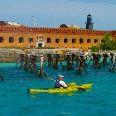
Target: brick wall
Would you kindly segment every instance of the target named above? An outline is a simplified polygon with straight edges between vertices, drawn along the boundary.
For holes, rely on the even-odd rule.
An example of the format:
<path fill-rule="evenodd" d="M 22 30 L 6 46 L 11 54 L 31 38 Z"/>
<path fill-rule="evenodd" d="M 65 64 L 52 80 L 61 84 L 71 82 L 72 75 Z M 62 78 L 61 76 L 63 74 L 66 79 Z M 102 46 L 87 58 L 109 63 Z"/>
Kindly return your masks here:
<path fill-rule="evenodd" d="M 4 40 L 5 41 L 0 41 L 0 47 L 11 47 L 32 48 L 36 48 L 38 42 L 43 42 L 45 43 L 45 47 L 56 48 L 79 48 L 81 47 L 86 50 L 90 47 L 94 45 L 96 45 L 100 43 L 105 33 L 110 33 L 112 35 L 113 39 L 116 39 L 116 31 L 106 31 L 94 30 L 90 30 L 67 28 L 39 28 L 25 27 L 7 26 L 0 26 L 0 38 L 1 36 Z M 15 38 L 13 42 L 9 42 L 9 37 Z M 51 38 L 51 42 L 49 43 L 47 43 L 47 38 Z M 23 41 L 21 42 L 19 42 L 19 38 L 23 38 Z M 66 37 L 68 42 L 64 43 L 64 39 L 66 39 Z M 33 38 L 33 42 L 32 40 L 31 43 L 29 38 Z M 83 39 L 83 42 L 81 43 L 80 44 L 80 39 Z M 72 39 L 75 39 L 75 42 L 72 43 Z M 59 39 L 59 42 L 56 42 L 56 39 Z M 90 39 L 89 41 L 88 43 L 88 39 Z M 96 43 L 95 41 L 96 39 Z"/>

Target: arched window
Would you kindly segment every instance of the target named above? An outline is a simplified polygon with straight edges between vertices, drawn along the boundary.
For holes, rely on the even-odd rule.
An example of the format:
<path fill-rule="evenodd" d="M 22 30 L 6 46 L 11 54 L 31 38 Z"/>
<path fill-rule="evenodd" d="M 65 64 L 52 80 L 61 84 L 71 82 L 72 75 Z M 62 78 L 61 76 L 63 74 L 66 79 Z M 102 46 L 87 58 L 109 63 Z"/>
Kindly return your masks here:
<path fill-rule="evenodd" d="M 14 38 L 13 37 L 9 37 L 9 43 L 14 43 Z"/>
<path fill-rule="evenodd" d="M 91 39 L 87 39 L 87 43 L 91 43 Z"/>
<path fill-rule="evenodd" d="M 64 43 L 68 43 L 68 39 L 66 37 L 64 40 Z"/>
<path fill-rule="evenodd" d="M 29 38 L 29 43 L 32 43 L 33 42 L 33 38 Z"/>
<path fill-rule="evenodd" d="M 19 43 L 24 43 L 24 38 L 22 37 L 19 38 Z"/>
<path fill-rule="evenodd" d="M 58 43 L 60 42 L 60 39 L 55 39 L 55 42 Z"/>
<path fill-rule="evenodd" d="M 94 43 L 98 43 L 98 40 L 96 39 L 95 38 Z"/>
<path fill-rule="evenodd" d="M 4 38 L 2 37 L 0 37 L 0 43 L 3 43 L 4 42 Z"/>
<path fill-rule="evenodd" d="M 76 43 L 76 39 L 72 39 L 72 43 Z"/>
<path fill-rule="evenodd" d="M 80 37 L 79 43 L 84 43 L 83 39 L 81 38 Z"/>
<path fill-rule="evenodd" d="M 101 42 L 104 42 L 104 39 L 102 39 Z"/>
<path fill-rule="evenodd" d="M 51 43 L 51 38 L 47 38 L 47 43 Z"/>

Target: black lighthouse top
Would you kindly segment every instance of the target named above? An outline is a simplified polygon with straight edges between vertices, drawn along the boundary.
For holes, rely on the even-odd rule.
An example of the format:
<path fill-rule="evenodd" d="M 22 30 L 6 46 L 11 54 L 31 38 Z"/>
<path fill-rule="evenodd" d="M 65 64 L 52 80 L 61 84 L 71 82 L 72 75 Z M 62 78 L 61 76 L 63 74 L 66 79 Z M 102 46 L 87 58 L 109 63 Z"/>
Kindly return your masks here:
<path fill-rule="evenodd" d="M 86 29 L 93 30 L 93 27 L 92 16 L 90 13 L 88 16 L 87 14 L 87 20 L 86 25 Z"/>

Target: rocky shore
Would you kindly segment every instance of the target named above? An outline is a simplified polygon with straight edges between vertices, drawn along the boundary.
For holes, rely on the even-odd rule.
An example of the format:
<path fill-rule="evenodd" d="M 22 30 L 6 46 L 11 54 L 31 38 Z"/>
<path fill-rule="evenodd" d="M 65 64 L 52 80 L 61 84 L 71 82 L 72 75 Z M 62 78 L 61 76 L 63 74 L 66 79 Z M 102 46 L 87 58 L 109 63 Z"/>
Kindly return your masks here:
<path fill-rule="evenodd" d="M 4 48 L 0 48 L 0 62 L 17 62 L 19 58 L 20 54 L 30 54 L 38 56 L 40 56 L 40 54 L 44 54 L 49 53 L 53 54 L 56 53 L 62 53 L 60 54 L 67 52 L 65 51 L 73 52 L 77 52 L 80 50 L 78 49 L 14 49 Z M 89 55 L 93 52 L 87 51 L 89 52 L 85 52 L 85 54 L 89 54 Z M 112 51 L 114 53 L 116 53 L 116 51 Z M 103 52 L 100 52 L 101 55 Z M 106 53 L 110 53 L 110 51 L 108 52 Z"/>

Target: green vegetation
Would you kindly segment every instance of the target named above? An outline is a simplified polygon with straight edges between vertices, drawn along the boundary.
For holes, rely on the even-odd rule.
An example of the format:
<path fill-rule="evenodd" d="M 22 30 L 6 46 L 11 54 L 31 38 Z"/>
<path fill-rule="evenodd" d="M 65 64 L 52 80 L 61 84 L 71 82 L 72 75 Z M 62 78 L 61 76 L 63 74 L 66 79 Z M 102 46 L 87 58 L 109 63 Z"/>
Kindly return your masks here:
<path fill-rule="evenodd" d="M 92 52 L 98 52 L 100 48 L 98 47 L 100 46 L 92 46 L 91 48 Z"/>
<path fill-rule="evenodd" d="M 116 50 L 116 40 L 112 40 L 111 36 L 109 34 L 105 34 L 103 39 L 101 43 L 102 44 L 100 44 L 96 46 L 92 46 L 91 48 L 93 53 L 94 52 L 98 52 L 100 50 L 104 51 L 107 50 L 105 51 L 112 50 Z"/>

